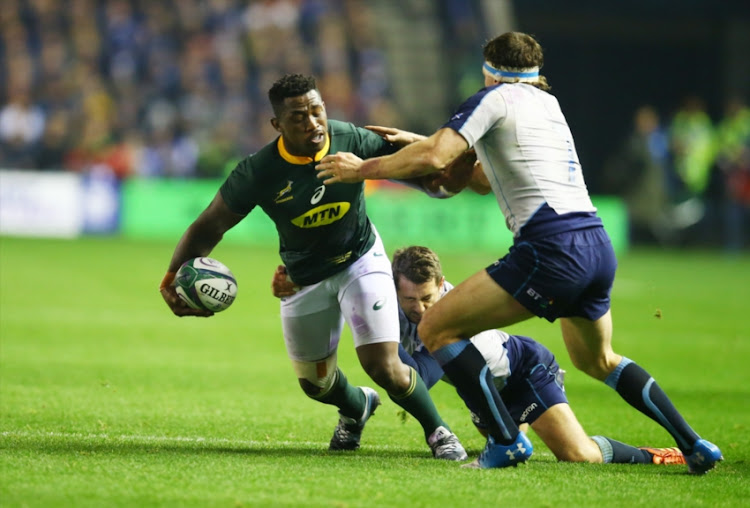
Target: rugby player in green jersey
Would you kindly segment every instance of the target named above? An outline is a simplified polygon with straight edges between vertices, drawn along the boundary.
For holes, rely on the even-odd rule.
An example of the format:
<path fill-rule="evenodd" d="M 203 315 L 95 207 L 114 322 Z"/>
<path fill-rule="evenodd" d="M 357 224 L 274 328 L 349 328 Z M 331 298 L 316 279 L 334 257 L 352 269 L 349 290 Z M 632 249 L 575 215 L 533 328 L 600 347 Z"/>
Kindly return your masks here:
<path fill-rule="evenodd" d="M 398 303 L 389 260 L 379 236 L 366 214 L 363 183 L 327 186 L 318 180 L 315 165 L 323 156 L 341 151 L 354 153 L 364 159 L 388 154 L 422 137 L 398 129 L 379 134 L 329 118 L 313 77 L 286 75 L 272 85 L 268 93 L 275 117 L 270 120 L 279 137 L 238 164 L 225 181 L 210 204 L 187 229 L 177 244 L 160 288 L 162 296 L 176 316 L 211 316 L 211 312 L 191 309 L 180 300 L 173 286 L 174 274 L 187 259 L 208 255 L 227 232 L 258 206 L 274 221 L 279 235 L 280 256 L 290 276 L 301 289 L 281 302 L 282 328 L 287 351 L 301 387 L 309 398 L 338 407 L 339 421 L 329 445 L 330 450 L 353 450 L 359 448 L 362 429 L 381 401 L 373 388 L 352 386 L 337 364 L 337 348 L 345 321 L 351 329 L 358 358 L 365 372 L 401 407 L 418 420 L 435 459 L 462 460 L 468 458 L 463 447 L 440 416 L 420 376 L 399 359 Z"/>

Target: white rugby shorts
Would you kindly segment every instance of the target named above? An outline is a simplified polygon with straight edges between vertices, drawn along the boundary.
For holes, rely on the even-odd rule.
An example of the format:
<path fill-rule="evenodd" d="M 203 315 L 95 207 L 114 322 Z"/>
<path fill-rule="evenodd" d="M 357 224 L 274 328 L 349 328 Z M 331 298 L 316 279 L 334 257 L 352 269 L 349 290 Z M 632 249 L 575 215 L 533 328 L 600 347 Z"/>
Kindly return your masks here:
<path fill-rule="evenodd" d="M 331 277 L 313 285 L 305 286 L 295 295 L 281 299 L 281 314 L 283 334 L 289 358 L 298 361 L 317 361 L 329 356 L 337 349 L 344 323 L 348 324 L 352 332 L 355 347 L 382 342 L 399 342 L 400 337 L 397 299 L 390 261 L 379 236 L 370 250 L 346 269 Z"/>

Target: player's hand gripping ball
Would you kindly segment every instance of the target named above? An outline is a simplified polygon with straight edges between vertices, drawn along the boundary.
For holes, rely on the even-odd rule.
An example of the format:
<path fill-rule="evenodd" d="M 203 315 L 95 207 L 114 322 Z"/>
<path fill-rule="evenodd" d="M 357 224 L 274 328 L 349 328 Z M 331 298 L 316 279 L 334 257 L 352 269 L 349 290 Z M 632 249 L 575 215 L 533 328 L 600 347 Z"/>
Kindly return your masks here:
<path fill-rule="evenodd" d="M 234 302 L 237 292 L 237 283 L 233 274 L 224 264 L 212 258 L 204 257 L 191 259 L 182 264 L 175 277 L 175 288 L 178 295 L 190 308 L 220 312 L 227 309 Z"/>

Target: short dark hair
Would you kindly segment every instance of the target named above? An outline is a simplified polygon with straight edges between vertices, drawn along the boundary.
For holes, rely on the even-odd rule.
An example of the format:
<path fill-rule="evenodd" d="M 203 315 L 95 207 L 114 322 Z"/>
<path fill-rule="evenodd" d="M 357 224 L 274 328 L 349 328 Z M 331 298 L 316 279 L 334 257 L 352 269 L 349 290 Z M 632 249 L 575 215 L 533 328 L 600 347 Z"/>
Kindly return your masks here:
<path fill-rule="evenodd" d="M 267 93 L 275 115 L 279 116 L 283 108 L 285 99 L 292 97 L 298 97 L 312 90 L 317 90 L 316 81 L 314 77 L 300 74 L 287 74 L 275 82 Z"/>
<path fill-rule="evenodd" d="M 522 69 L 522 68 L 537 67 L 542 68 L 544 64 L 543 48 L 533 36 L 520 32 L 508 32 L 498 36 L 486 43 L 483 49 L 483 58 L 494 67 L 498 68 L 502 67 Z M 538 82 L 530 84 L 546 91 L 550 89 L 545 77 L 540 74 Z"/>
<path fill-rule="evenodd" d="M 393 255 L 392 268 L 395 282 L 397 289 L 400 276 L 404 277 L 411 282 L 415 284 L 422 284 L 431 281 L 439 284 L 443 277 L 440 261 L 436 253 L 427 247 L 419 246 L 411 246 L 396 250 Z"/>

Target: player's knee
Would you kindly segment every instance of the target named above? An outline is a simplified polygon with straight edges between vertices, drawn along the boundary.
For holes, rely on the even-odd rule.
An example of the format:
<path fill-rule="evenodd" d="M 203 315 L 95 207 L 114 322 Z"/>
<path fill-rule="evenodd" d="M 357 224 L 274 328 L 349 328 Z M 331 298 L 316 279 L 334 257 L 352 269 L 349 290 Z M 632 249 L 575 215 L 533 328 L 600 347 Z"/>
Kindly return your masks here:
<path fill-rule="evenodd" d="M 300 386 L 305 394 L 309 397 L 316 399 L 323 397 L 327 394 L 335 383 L 337 376 L 337 371 L 336 354 L 317 362 L 310 362 L 292 361 L 293 367 L 297 375 Z"/>
<path fill-rule="evenodd" d="M 389 393 L 399 393 L 408 388 L 410 383 L 409 374 L 409 368 L 401 362 L 397 356 L 394 358 L 370 358 L 361 361 L 363 369 L 373 381 Z"/>
<path fill-rule="evenodd" d="M 318 398 L 325 388 L 314 383 L 307 379 L 302 378 L 298 378 L 299 384 L 305 394 L 309 397 L 314 398 Z"/>
<path fill-rule="evenodd" d="M 582 443 L 578 446 L 567 446 L 558 450 L 552 450 L 558 461 L 568 462 L 591 463 L 598 463 L 602 462 L 601 453 L 597 446 L 592 442 L 590 443 Z"/>
<path fill-rule="evenodd" d="M 442 347 L 442 339 L 439 328 L 437 324 L 437 320 L 429 317 L 435 315 L 432 313 L 426 312 L 423 316 L 418 325 L 418 335 L 429 351 L 433 351 Z"/>
<path fill-rule="evenodd" d="M 603 354 L 595 357 L 581 357 L 571 356 L 571 360 L 574 366 L 579 370 L 596 379 L 603 381 L 617 366 L 617 361 L 609 355 Z"/>

